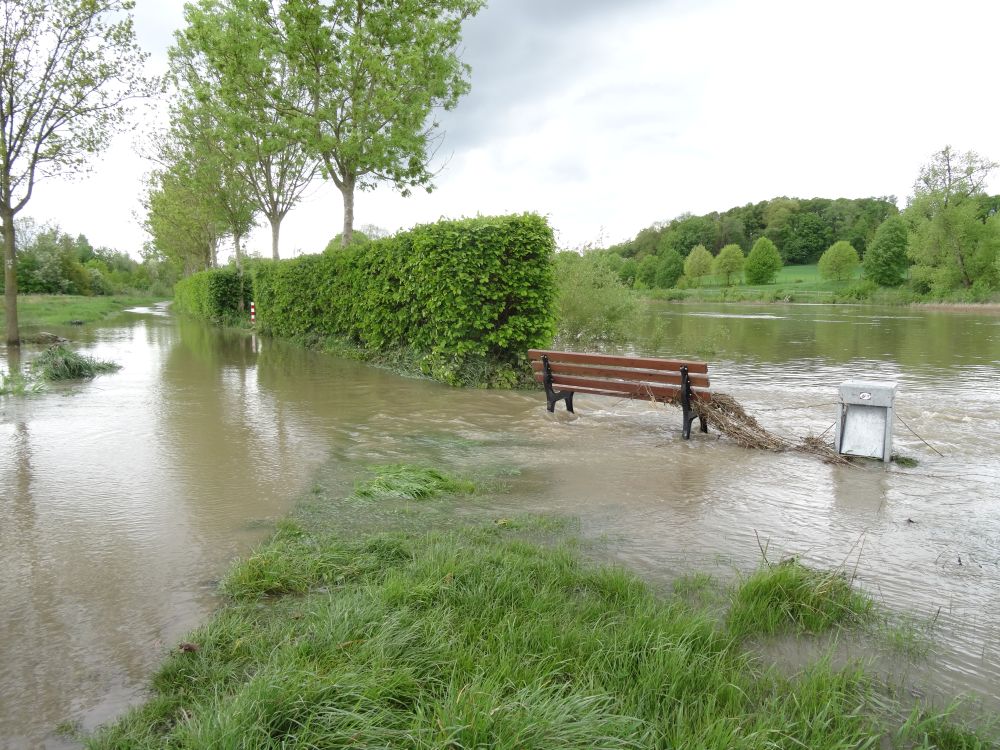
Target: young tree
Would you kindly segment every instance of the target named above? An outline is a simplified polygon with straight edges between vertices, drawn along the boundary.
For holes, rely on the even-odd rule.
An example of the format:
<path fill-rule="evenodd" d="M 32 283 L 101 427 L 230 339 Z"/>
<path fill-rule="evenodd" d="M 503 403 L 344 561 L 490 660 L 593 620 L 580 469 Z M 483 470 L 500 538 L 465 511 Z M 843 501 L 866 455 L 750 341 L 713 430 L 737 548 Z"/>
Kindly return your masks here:
<path fill-rule="evenodd" d="M 343 196 L 343 244 L 349 246 L 353 230 L 355 189 L 370 189 L 382 182 L 391 183 L 407 195 L 412 187 L 429 186 L 433 175 L 429 167 L 437 125 L 432 113 L 438 108 L 451 109 L 469 89 L 468 68 L 457 55 L 462 23 L 483 8 L 485 0 L 366 0 L 286 0 L 267 22 L 290 70 L 290 87 L 275 91 L 275 105 L 307 152 L 321 158 L 325 177 L 333 181 Z"/>
<path fill-rule="evenodd" d="M 268 219 L 271 229 L 272 258 L 279 259 L 280 224 L 312 181 L 319 167 L 317 159 L 306 155 L 301 143 L 294 139 L 272 101 L 274 92 L 283 92 L 282 97 L 294 102 L 296 90 L 291 80 L 290 65 L 260 26 L 267 15 L 238 0 L 202 0 L 185 6 L 186 28 L 177 33 L 177 42 L 171 50 L 171 70 L 180 91 L 181 104 L 178 115 L 194 108 L 211 121 L 219 159 L 231 177 L 242 181 L 256 209 Z M 296 104 L 303 109 L 307 103 L 301 100 Z"/>
<path fill-rule="evenodd" d="M 830 246 L 819 259 L 819 273 L 825 279 L 844 282 L 850 279 L 859 265 L 859 258 L 856 250 L 849 242 L 841 240 Z"/>
<path fill-rule="evenodd" d="M 6 334 L 8 344 L 18 345 L 15 217 L 29 201 L 38 180 L 50 176 L 85 170 L 88 157 L 106 147 L 112 134 L 123 125 L 128 100 L 151 92 L 151 83 L 141 76 L 145 56 L 135 43 L 131 12 L 134 0 L 0 0 L 0 219 L 3 225 Z"/>
<path fill-rule="evenodd" d="M 738 278 L 743 271 L 745 260 L 742 248 L 737 244 L 730 244 L 723 247 L 714 261 L 713 266 L 713 270 L 716 275 L 723 276 L 727 287 L 731 284 L 731 280 L 734 276 Z"/>
<path fill-rule="evenodd" d="M 713 257 L 709 251 L 702 245 L 697 245 L 692 249 L 684 263 L 684 275 L 689 279 L 693 280 L 696 284 L 700 284 L 701 278 L 708 275 L 712 272 L 713 261 Z"/>
<path fill-rule="evenodd" d="M 746 260 L 745 271 L 746 280 L 748 284 L 770 284 L 783 266 L 783 262 L 780 254 L 774 243 L 766 237 L 760 237 L 754 244 Z"/>
<path fill-rule="evenodd" d="M 880 286 L 893 287 L 899 286 L 903 282 L 908 264 L 907 249 L 909 234 L 905 221 L 900 216 L 891 216 L 880 224 L 863 258 L 862 264 L 865 276 Z"/>

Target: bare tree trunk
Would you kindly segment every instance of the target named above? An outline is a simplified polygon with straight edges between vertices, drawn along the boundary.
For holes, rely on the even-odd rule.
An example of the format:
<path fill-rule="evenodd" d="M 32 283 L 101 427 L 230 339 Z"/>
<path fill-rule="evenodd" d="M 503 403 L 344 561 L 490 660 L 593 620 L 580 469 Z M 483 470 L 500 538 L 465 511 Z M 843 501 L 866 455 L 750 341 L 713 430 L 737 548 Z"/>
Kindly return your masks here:
<path fill-rule="evenodd" d="M 16 245 L 15 229 L 13 213 L 4 209 L 1 216 L 4 247 L 4 276 L 5 292 L 6 340 L 9 346 L 16 347 L 20 344 L 17 308 Z"/>
<path fill-rule="evenodd" d="M 353 235 L 354 213 L 354 200 L 355 178 L 346 176 L 340 189 L 343 197 L 344 215 L 344 219 L 342 237 L 342 247 L 348 247 L 352 241 Z"/>
<path fill-rule="evenodd" d="M 272 254 L 272 258 L 275 260 L 279 260 L 279 238 L 281 218 L 274 216 L 268 216 L 271 228 Z"/>
<path fill-rule="evenodd" d="M 244 295 L 243 253 L 241 245 L 241 235 L 235 232 L 233 236 L 234 240 L 235 256 L 239 285 L 239 296 L 237 306 L 238 312 L 242 314 L 245 308 Z"/>

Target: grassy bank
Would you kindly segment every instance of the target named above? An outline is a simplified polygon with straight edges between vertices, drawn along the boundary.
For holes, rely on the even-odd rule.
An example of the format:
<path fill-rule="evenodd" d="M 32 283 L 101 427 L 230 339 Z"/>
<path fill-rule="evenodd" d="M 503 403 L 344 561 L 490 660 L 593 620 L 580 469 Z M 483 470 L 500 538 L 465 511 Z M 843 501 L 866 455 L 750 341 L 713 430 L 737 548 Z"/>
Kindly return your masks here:
<path fill-rule="evenodd" d="M 820 276 L 817 264 L 798 266 L 784 266 L 778 273 L 773 283 L 764 285 L 750 285 L 740 284 L 725 286 L 723 277 L 705 276 L 696 287 L 684 289 L 679 288 L 646 290 L 642 293 L 658 299 L 698 302 L 869 303 L 884 305 L 900 305 L 921 304 L 950 306 L 957 305 L 975 307 L 1000 303 L 1000 292 L 987 299 L 972 299 L 970 291 L 956 290 L 946 296 L 926 294 L 921 295 L 906 287 L 894 288 L 879 287 L 863 279 L 859 268 L 851 280 L 842 282 L 828 281 Z"/>
<path fill-rule="evenodd" d="M 84 323 L 96 322 L 130 307 L 151 305 L 162 298 L 135 296 L 98 296 L 90 297 L 66 295 L 21 295 L 18 299 L 18 321 L 20 326 L 29 327 L 62 326 L 78 321 Z M 0 308 L 0 326 L 5 322 L 5 313 Z"/>
<path fill-rule="evenodd" d="M 153 680 L 151 700 L 87 742 L 90 748 L 743 748 L 990 747 L 981 737 L 951 725 L 944 716 L 897 709 L 860 668 L 835 669 L 825 660 L 787 676 L 765 666 L 748 648 L 746 639 L 773 631 L 806 632 L 860 622 L 871 616 L 870 603 L 837 574 L 817 574 L 793 563 L 766 568 L 735 589 L 727 615 L 700 609 L 689 595 L 662 596 L 624 570 L 588 564 L 563 521 L 539 517 L 495 518 L 488 511 L 456 517 L 472 486 L 433 470 L 397 466 L 378 469 L 347 498 L 331 499 L 321 490 L 258 551 L 236 564 L 222 583 L 228 604 L 172 652 Z M 349 525 L 362 514 L 374 519 L 367 529 Z"/>

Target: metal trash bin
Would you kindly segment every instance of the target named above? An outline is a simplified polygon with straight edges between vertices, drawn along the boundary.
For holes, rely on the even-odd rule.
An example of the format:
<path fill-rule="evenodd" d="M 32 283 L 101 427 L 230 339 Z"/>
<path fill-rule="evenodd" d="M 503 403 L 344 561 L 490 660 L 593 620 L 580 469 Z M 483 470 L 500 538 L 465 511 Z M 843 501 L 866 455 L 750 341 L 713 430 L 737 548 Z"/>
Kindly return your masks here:
<path fill-rule="evenodd" d="M 897 383 L 881 381 L 849 380 L 839 385 L 840 409 L 835 440 L 835 446 L 839 454 L 879 459 L 889 463 L 892 455 L 892 426 L 894 419 L 894 404 Z"/>

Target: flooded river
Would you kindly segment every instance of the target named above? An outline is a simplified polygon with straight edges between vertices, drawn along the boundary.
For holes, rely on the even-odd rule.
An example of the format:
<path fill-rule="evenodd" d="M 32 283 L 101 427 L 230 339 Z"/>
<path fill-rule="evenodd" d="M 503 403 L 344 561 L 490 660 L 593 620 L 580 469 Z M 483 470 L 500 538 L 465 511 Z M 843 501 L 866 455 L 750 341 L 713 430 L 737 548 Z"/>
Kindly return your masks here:
<path fill-rule="evenodd" d="M 172 317 L 161 310 L 135 310 L 103 325 L 63 331 L 85 353 L 121 363 L 120 372 L 23 398 L 0 398 L 0 749 L 74 747 L 54 731 L 63 722 L 89 730 L 141 699 L 145 682 L 168 648 L 218 606 L 215 584 L 234 556 L 247 552 L 308 488 L 320 467 L 348 485 L 367 464 L 399 461 L 440 464 L 465 473 L 491 467 L 516 469 L 498 512 L 557 512 L 580 517 L 583 535 L 601 539 L 605 553 L 661 585 L 686 572 L 705 571 L 726 580 L 760 562 L 759 539 L 772 559 L 794 554 L 813 565 L 849 565 L 860 585 L 891 608 L 934 625 L 935 648 L 912 678 L 917 689 L 945 695 L 968 693 L 995 711 L 1000 704 L 1000 315 L 823 306 L 685 306 L 651 303 L 642 329 L 626 349 L 649 355 L 684 355 L 708 360 L 714 388 L 732 394 L 769 429 L 789 438 L 821 434 L 833 425 L 838 383 L 856 377 L 898 381 L 895 451 L 919 459 L 917 468 L 829 467 L 808 456 L 745 451 L 711 434 L 680 440 L 680 413 L 669 406 L 578 396 L 578 419 L 546 415 L 542 393 L 463 391 Z"/>

